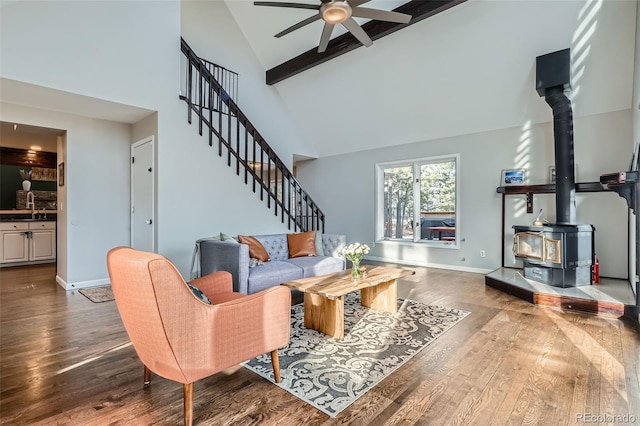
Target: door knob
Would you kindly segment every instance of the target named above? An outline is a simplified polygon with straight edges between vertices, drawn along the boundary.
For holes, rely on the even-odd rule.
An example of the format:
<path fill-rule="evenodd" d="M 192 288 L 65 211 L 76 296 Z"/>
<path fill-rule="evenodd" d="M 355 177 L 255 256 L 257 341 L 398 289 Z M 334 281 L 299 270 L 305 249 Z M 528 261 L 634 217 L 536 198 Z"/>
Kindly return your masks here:
<path fill-rule="evenodd" d="M 145 220 L 145 223 L 149 225 L 152 224 L 152 219 L 148 219 L 150 220 Z"/>

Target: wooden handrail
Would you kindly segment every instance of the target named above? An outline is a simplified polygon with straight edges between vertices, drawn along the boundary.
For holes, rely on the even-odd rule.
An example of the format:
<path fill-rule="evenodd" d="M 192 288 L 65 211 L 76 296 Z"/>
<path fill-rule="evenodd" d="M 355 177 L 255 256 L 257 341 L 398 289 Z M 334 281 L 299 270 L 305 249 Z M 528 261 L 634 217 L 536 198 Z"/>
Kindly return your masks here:
<path fill-rule="evenodd" d="M 244 180 L 247 185 L 251 176 L 253 192 L 260 190 L 260 199 L 263 200 L 266 192 L 268 209 L 273 206 L 275 216 L 280 215 L 283 224 L 286 219 L 288 228 L 297 231 L 319 230 L 324 233 L 325 216 L 295 177 L 242 111 L 223 86 L 210 71 L 212 62 L 201 60 L 182 38 L 181 49 L 187 60 L 185 95 L 179 97 L 188 104 L 188 122 L 192 124 L 192 112 L 198 116 L 198 129 L 201 136 L 205 127 L 209 129 L 209 145 L 213 146 L 214 136 L 218 141 L 218 155 L 222 156 L 225 148 L 227 152 L 227 164 L 230 168 L 235 161 L 236 173 L 239 177 L 244 168 Z M 223 121 L 223 115 L 228 117 Z"/>

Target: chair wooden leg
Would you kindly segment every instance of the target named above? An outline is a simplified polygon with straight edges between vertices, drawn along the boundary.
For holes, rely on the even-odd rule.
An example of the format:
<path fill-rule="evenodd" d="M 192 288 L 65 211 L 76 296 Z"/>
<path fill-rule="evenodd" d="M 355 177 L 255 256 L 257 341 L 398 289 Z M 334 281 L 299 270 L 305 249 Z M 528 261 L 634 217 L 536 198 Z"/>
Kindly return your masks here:
<path fill-rule="evenodd" d="M 144 369 L 144 386 L 148 386 L 150 383 L 151 375 L 151 371 L 145 364 Z"/>
<path fill-rule="evenodd" d="M 271 353 L 271 357 L 274 374 L 275 382 L 279 384 L 281 380 L 280 371 L 278 352 L 277 348 L 276 350 L 272 351 Z"/>
<path fill-rule="evenodd" d="M 193 383 L 189 383 L 187 384 L 183 384 L 184 404 L 184 426 L 192 426 L 193 418 Z"/>

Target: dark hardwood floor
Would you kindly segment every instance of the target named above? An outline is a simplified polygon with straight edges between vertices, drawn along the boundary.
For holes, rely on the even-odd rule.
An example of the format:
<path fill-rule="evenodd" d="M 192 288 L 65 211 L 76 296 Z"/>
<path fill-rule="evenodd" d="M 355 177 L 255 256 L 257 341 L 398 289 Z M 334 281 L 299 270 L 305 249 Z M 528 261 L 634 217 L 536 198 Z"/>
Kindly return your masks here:
<path fill-rule="evenodd" d="M 459 308 L 472 312 L 465 319 L 333 419 L 241 366 L 232 368 L 194 384 L 194 423 L 201 425 L 338 425 L 458 425 L 504 425 L 508 424 L 547 425 L 584 424 L 589 416 L 627 416 L 628 424 L 640 424 L 640 333 L 637 323 L 533 305 L 485 285 L 484 275 L 416 267 L 417 274 L 400 281 L 399 296 L 428 303 Z M 55 283 L 55 266 L 0 268 L 0 424 L 14 425 L 174 425 L 182 423 L 182 385 L 154 376 L 150 387 L 143 389 L 143 369 L 125 333 L 114 302 L 93 303 L 76 291 L 66 292 Z M 621 417 L 607 424 L 622 424 Z"/>

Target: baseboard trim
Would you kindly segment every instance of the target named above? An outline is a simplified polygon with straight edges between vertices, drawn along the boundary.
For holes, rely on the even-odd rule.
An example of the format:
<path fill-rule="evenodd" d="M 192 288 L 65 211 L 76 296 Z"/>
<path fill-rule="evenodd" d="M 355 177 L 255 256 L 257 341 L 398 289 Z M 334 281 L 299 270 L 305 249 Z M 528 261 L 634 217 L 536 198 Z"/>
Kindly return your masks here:
<path fill-rule="evenodd" d="M 67 290 L 71 290 L 98 286 L 110 284 L 110 280 L 108 278 L 86 281 L 77 282 L 73 283 L 68 283 L 62 278 L 58 275 L 56 275 L 56 281 L 63 289 Z"/>
<path fill-rule="evenodd" d="M 384 258 L 380 257 L 372 256 L 365 256 L 364 259 L 375 261 L 384 262 L 395 263 L 410 266 L 418 266 L 429 267 L 433 268 L 466 272 L 486 274 L 494 270 L 495 269 L 489 269 L 468 267 L 453 265 L 431 263 L 429 262 L 411 261 L 407 261 L 399 259 Z"/>

